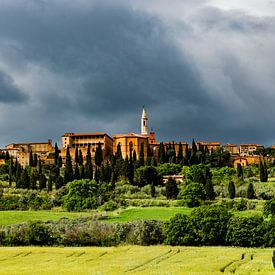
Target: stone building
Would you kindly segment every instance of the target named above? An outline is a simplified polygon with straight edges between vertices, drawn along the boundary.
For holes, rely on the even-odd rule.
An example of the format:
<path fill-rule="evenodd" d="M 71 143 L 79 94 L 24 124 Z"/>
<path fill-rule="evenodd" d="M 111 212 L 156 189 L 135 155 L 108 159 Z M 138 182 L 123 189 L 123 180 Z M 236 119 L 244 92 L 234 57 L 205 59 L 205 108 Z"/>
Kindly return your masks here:
<path fill-rule="evenodd" d="M 90 149 L 92 157 L 93 158 L 94 158 L 95 152 L 98 145 L 100 142 L 103 154 L 103 159 L 109 158 L 113 153 L 113 139 L 107 134 L 103 132 L 95 132 L 91 133 L 66 133 L 62 135 L 62 145 L 61 154 L 62 158 L 65 158 L 66 154 L 66 150 L 68 146 L 70 149 L 71 157 L 74 158 L 76 148 L 77 150 L 81 149 L 84 158 L 86 155 L 88 146 L 90 143 Z"/>

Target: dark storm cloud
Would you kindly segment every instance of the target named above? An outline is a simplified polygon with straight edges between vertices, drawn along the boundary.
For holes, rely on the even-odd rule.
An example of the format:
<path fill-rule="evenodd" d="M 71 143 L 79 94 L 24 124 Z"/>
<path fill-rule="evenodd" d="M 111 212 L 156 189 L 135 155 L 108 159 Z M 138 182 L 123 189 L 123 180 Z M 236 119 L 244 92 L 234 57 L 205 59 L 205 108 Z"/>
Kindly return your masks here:
<path fill-rule="evenodd" d="M 19 103 L 24 102 L 27 98 L 27 96 L 22 92 L 16 86 L 11 78 L 3 72 L 0 71 L 0 103 L 10 104 L 13 103 Z"/>
<path fill-rule="evenodd" d="M 45 139 L 49 137 L 58 138 L 64 131 L 106 131 L 111 134 L 120 132 L 139 131 L 139 118 L 142 104 L 147 106 L 150 126 L 156 130 L 159 139 L 212 139 L 231 142 L 272 142 L 275 131 L 272 121 L 274 114 L 272 100 L 275 100 L 274 87 L 275 64 L 272 58 L 275 42 L 269 35 L 273 34 L 274 20 L 270 18 L 256 18 L 232 11 L 223 11 L 217 8 L 201 7 L 188 15 L 184 14 L 176 18 L 164 18 L 161 13 L 155 13 L 145 5 L 135 9 L 132 1 L 30 1 L 3 1 L 0 12 L 0 70 L 13 78 L 2 77 L 0 72 L 0 86 L 7 85 L 0 90 L 0 101 L 21 101 L 26 98 L 19 89 L 27 91 L 30 99 L 19 107 L 20 116 L 14 115 L 11 109 L 4 108 L 0 125 L 18 139 Z M 0 139 L 0 143 L 8 143 L 10 137 L 8 133 Z M 10 80 L 15 78 L 17 86 Z M 200 6 L 200 0 L 193 4 Z M 8 128 L 11 123 L 17 127 Z M 24 126 L 25 132 L 19 130 Z"/>

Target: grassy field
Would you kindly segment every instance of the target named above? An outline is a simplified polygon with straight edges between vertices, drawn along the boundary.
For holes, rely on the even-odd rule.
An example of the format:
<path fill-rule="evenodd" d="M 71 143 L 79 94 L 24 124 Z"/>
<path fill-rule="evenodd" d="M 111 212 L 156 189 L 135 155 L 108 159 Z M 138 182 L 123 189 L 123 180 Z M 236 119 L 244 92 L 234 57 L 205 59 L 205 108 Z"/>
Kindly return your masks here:
<path fill-rule="evenodd" d="M 0 225 L 6 225 L 20 223 L 28 221 L 41 220 L 41 221 L 52 220 L 57 220 L 63 217 L 69 218 L 73 219 L 78 217 L 91 215 L 90 213 L 86 212 L 77 213 L 67 212 L 42 211 L 19 211 L 13 210 L 15 211 L 0 211 Z"/>
<path fill-rule="evenodd" d="M 112 222 L 125 222 L 142 219 L 151 219 L 164 220 L 168 220 L 172 217 L 177 213 L 180 213 L 189 215 L 192 210 L 191 208 L 183 207 L 143 207 L 141 208 L 135 207 L 131 208 L 115 211 L 109 214 L 102 220 L 104 220 Z"/>
<path fill-rule="evenodd" d="M 180 247 L 158 246 L 145 247 L 135 246 L 119 247 L 101 248 L 97 247 L 81 248 L 58 248 L 36 247 L 24 247 L 0 248 L 0 274 L 223 274 L 256 274 L 269 275 L 274 274 L 271 258 L 272 258 L 272 249 L 255 249 L 212 247 Z"/>
<path fill-rule="evenodd" d="M 109 222 L 127 222 L 140 219 L 145 219 L 168 220 L 172 217 L 177 213 L 180 213 L 188 215 L 192 212 L 192 208 L 182 207 L 134 207 L 125 209 L 113 211 L 108 213 L 102 212 L 103 216 L 101 220 Z M 82 212 L 78 213 L 68 212 L 41 211 L 15 211 L 0 211 L 0 225 L 6 225 L 38 220 L 44 221 L 51 220 L 57 220 L 63 217 L 69 218 L 73 219 L 74 218 L 92 215 L 95 213 L 101 213 L 99 212 Z M 239 211 L 234 213 L 235 215 L 242 216 L 250 216 L 258 214 L 261 214 L 261 211 L 248 210 L 246 211 Z"/>

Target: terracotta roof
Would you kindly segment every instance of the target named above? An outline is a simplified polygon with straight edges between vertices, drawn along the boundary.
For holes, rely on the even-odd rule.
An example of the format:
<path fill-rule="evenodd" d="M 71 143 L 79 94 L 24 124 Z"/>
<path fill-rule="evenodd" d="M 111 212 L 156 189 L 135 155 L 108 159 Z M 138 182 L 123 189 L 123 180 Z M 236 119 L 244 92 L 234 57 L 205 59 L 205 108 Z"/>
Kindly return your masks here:
<path fill-rule="evenodd" d="M 263 145 L 257 144 L 240 144 L 240 146 L 254 146 L 263 147 Z"/>
<path fill-rule="evenodd" d="M 117 134 L 113 135 L 113 138 L 117 138 L 130 137 L 146 138 L 147 140 L 148 136 L 146 135 L 144 135 L 132 133 L 127 133 L 129 134 Z"/>
<path fill-rule="evenodd" d="M 101 132 L 90 132 L 88 133 L 66 133 L 61 136 L 64 137 L 73 137 L 88 136 L 109 136 L 107 137 L 111 138 L 107 133 Z"/>

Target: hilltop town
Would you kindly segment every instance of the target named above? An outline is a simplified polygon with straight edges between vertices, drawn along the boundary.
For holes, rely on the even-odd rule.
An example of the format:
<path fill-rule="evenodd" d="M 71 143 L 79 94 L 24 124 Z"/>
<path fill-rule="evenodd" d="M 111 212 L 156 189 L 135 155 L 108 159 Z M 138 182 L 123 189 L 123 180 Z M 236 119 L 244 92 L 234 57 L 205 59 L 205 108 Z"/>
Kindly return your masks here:
<path fill-rule="evenodd" d="M 108 133 L 101 132 L 81 133 L 64 133 L 61 138 L 61 148 L 59 148 L 63 165 L 65 162 L 67 147 L 73 159 L 76 154 L 76 150 L 81 151 L 84 156 L 87 154 L 88 145 L 90 148 L 93 162 L 95 157 L 96 148 L 100 145 L 102 149 L 103 160 L 108 159 L 117 152 L 117 146 L 120 145 L 123 158 L 130 157 L 131 152 L 136 154 L 138 160 L 142 151 L 145 161 L 149 156 L 158 159 L 159 147 L 162 146 L 167 153 L 171 148 L 175 153 L 175 160 L 181 151 L 184 159 L 193 145 L 189 144 L 185 141 L 165 141 L 161 142 L 157 140 L 153 131 L 148 132 L 148 118 L 145 108 L 143 108 L 141 118 L 141 133 L 115 134 L 111 137 Z M 259 164 L 260 160 L 263 156 L 267 157 L 269 161 L 273 161 L 273 156 L 263 153 L 265 146 L 258 144 L 240 144 L 239 146 L 235 144 L 222 144 L 217 141 L 205 142 L 207 141 L 195 141 L 196 147 L 202 149 L 210 154 L 216 151 L 230 153 L 230 158 L 229 162 L 231 166 L 236 168 L 238 165 L 245 166 L 252 164 Z M 16 160 L 23 167 L 29 166 L 30 162 L 30 157 L 32 154 L 45 164 L 54 164 L 54 157 L 55 147 L 51 138 L 44 142 L 21 142 L 8 144 L 4 148 L 0 150 L 0 164 L 5 163 L 6 154 Z M 274 149 L 273 145 L 270 149 Z"/>

